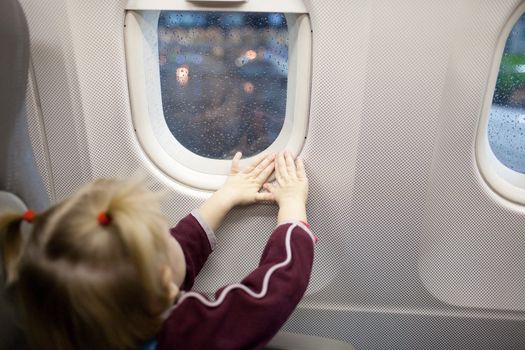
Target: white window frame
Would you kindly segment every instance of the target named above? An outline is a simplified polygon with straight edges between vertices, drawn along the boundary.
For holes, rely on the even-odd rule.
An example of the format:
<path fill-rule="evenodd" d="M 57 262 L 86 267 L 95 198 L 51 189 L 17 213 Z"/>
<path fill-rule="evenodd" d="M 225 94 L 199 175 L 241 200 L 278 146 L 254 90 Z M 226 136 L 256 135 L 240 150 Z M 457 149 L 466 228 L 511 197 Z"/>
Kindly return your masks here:
<path fill-rule="evenodd" d="M 501 34 L 496 47 L 492 70 L 490 74 L 486 96 L 482 110 L 482 114 L 476 142 L 476 156 L 477 162 L 481 175 L 493 190 L 510 201 L 524 205 L 525 203 L 525 174 L 513 170 L 502 163 L 495 155 L 489 143 L 488 134 L 488 126 L 497 79 L 506 42 L 514 26 L 525 11 L 525 4 L 521 4 L 511 16 L 504 27 Z"/>
<path fill-rule="evenodd" d="M 170 177 L 186 185 L 203 190 L 214 190 L 219 188 L 224 182 L 231 166 L 231 160 L 209 159 L 193 153 L 180 144 L 170 132 L 165 120 L 162 107 L 158 50 L 158 19 L 161 10 L 241 12 L 285 13 L 289 34 L 288 77 L 286 115 L 282 128 L 277 138 L 264 152 L 278 152 L 285 149 L 297 155 L 301 152 L 306 136 L 310 102 L 311 48 L 311 27 L 307 12 L 301 0 L 263 0 L 240 2 L 221 1 L 214 5 L 212 0 L 202 4 L 181 0 L 132 0 L 128 3 L 125 21 L 125 39 L 128 79 L 133 123 L 138 140 L 144 151 L 157 167 Z M 241 160 L 241 167 L 245 166 L 253 157 Z"/>

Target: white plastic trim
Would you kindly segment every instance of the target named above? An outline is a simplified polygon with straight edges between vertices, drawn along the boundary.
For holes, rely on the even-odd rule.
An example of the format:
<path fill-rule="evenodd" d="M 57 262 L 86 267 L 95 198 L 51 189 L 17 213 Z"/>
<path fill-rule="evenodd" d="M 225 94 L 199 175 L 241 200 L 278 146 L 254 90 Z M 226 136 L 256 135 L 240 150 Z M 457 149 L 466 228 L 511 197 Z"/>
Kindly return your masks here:
<path fill-rule="evenodd" d="M 193 11 L 205 10 L 206 11 L 227 11 L 250 12 L 271 12 L 294 13 L 308 13 L 302 0 L 253 0 L 242 2 L 227 2 L 214 3 L 215 1 L 192 2 L 181 0 L 130 0 L 125 8 L 128 10 L 170 10 Z"/>
<path fill-rule="evenodd" d="M 160 91 L 160 82 L 158 50 L 157 25 L 160 11 L 127 11 L 125 37 L 129 87 L 133 121 L 138 140 L 145 152 L 157 167 L 170 177 L 188 186 L 206 190 L 217 190 L 224 182 L 231 166 L 231 160 L 218 160 L 202 157 L 188 150 L 179 143 L 171 133 L 164 118 Z M 297 156 L 300 152 L 305 140 L 308 124 L 311 65 L 311 27 L 307 14 L 298 15 L 293 13 L 287 13 L 289 40 L 289 65 L 286 114 L 282 129 L 278 137 L 264 152 L 277 152 L 287 149 Z M 251 158 L 241 160 L 241 168 L 250 162 Z M 211 10 L 207 6 L 206 11 Z"/>
<path fill-rule="evenodd" d="M 187 0 L 185 1 L 192 2 L 201 2 L 218 3 L 225 3 L 242 2 L 246 2 L 249 0 Z"/>
<path fill-rule="evenodd" d="M 512 170 L 499 161 L 491 149 L 488 138 L 488 126 L 496 82 L 503 55 L 505 44 L 514 26 L 518 20 L 525 11 L 525 3 L 522 3 L 510 17 L 502 31 L 495 52 L 492 69 L 487 85 L 487 89 L 481 115 L 476 142 L 476 156 L 478 167 L 483 178 L 494 191 L 509 200 L 519 204 L 525 204 L 525 174 Z"/>
<path fill-rule="evenodd" d="M 128 80 L 129 84 L 131 107 L 134 127 L 143 149 L 152 161 L 162 170 L 168 175 L 188 185 L 205 189 L 214 189 L 220 187 L 224 182 L 224 176 L 210 175 L 203 179 L 202 174 L 184 166 L 172 159 L 159 143 L 157 139 L 149 119 L 148 103 L 146 91 L 146 78 L 144 72 L 144 67 L 142 37 L 141 30 L 139 24 L 139 14 L 131 12 L 126 15 L 126 31 L 125 40 L 127 60 Z M 200 177 L 206 184 L 194 180 Z"/>

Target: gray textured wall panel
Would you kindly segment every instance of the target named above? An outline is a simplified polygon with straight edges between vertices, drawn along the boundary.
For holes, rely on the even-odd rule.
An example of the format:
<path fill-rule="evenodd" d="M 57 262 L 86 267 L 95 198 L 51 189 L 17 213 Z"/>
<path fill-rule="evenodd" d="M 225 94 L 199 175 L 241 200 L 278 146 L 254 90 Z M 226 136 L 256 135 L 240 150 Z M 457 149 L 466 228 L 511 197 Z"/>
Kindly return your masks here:
<path fill-rule="evenodd" d="M 310 124 L 304 155 L 311 185 L 308 211 L 313 230 L 320 236 L 311 285 L 301 307 L 287 325 L 287 329 L 353 341 L 358 348 L 375 349 L 431 348 L 524 349 L 524 289 L 504 290 L 509 277 L 524 282 L 523 255 L 525 214 L 492 195 L 475 170 L 474 142 L 496 42 L 503 25 L 519 2 L 468 0 L 455 1 L 377 0 L 307 0 L 313 28 L 313 68 Z M 207 194 L 189 189 L 165 177 L 146 157 L 135 137 L 129 107 L 123 36 L 124 1 L 58 1 L 47 3 L 23 0 L 32 33 L 32 54 L 50 160 L 49 181 L 59 200 L 87 180 L 101 176 L 128 176 L 139 172 L 151 180 L 151 188 L 167 192 L 163 205 L 172 225 L 201 202 Z M 275 223 L 276 207 L 266 205 L 235 209 L 218 233 L 218 247 L 197 282 L 196 288 L 206 292 L 240 279 L 256 265 L 263 246 Z M 478 275 L 469 274 L 477 260 L 486 258 L 477 267 Z M 457 243 L 464 247 L 465 256 L 458 256 Z"/>

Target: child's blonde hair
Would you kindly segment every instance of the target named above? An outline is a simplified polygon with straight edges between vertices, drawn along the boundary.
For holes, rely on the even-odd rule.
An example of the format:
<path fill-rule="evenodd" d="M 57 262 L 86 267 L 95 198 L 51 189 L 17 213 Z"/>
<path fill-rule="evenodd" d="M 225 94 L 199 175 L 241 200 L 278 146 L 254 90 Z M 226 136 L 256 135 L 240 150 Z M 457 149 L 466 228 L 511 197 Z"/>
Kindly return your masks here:
<path fill-rule="evenodd" d="M 31 234 L 25 242 L 20 231 L 22 214 L 7 214 L 0 217 L 0 237 L 5 277 L 18 293 L 25 316 L 25 325 L 31 344 L 39 349 L 136 349 L 137 345 L 155 335 L 162 323 L 161 314 L 168 308 L 171 301 L 160 270 L 169 263 L 166 245 L 168 237 L 168 227 L 159 207 L 157 199 L 140 181 L 125 181 L 102 179 L 86 185 L 75 195 L 36 216 Z M 105 227 L 96 218 L 101 212 L 106 213 L 111 221 Z"/>

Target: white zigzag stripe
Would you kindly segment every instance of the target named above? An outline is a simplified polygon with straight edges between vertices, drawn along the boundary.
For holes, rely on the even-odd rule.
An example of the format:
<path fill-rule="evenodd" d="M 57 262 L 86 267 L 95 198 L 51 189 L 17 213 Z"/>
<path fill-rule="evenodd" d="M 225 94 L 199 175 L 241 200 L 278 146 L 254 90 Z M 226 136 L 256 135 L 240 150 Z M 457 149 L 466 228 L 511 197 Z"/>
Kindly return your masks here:
<path fill-rule="evenodd" d="M 291 235 L 294 228 L 300 226 L 296 223 L 288 228 L 285 239 L 285 243 L 287 256 L 284 261 L 273 266 L 266 272 L 263 281 L 263 287 L 259 293 L 253 291 L 243 284 L 234 284 L 230 285 L 223 290 L 218 298 L 214 301 L 210 301 L 200 294 L 193 292 L 187 292 L 181 295 L 175 307 L 181 304 L 185 300 L 189 298 L 195 298 L 205 305 L 211 308 L 214 308 L 220 305 L 224 300 L 229 292 L 235 289 L 239 289 L 245 292 L 254 298 L 259 299 L 263 298 L 267 294 L 270 277 L 272 276 L 273 272 L 282 267 L 286 266 L 292 260 L 291 239 Z M 315 243 L 315 238 L 309 230 L 305 230 L 311 238 L 313 243 Z"/>

